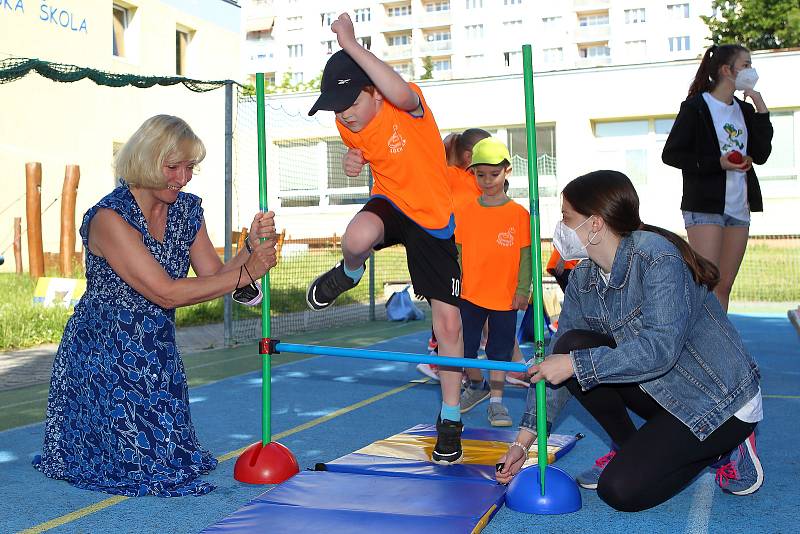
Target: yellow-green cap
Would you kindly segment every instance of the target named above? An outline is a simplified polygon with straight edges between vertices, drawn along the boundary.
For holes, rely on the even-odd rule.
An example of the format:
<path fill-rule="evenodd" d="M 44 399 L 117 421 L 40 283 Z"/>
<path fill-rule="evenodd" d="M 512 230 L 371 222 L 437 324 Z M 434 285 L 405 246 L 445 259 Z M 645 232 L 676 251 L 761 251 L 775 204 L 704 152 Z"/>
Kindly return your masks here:
<path fill-rule="evenodd" d="M 505 144 L 496 138 L 490 137 L 481 140 L 473 146 L 472 153 L 472 158 L 470 167 L 481 164 L 498 165 L 504 161 L 511 162 L 511 156 Z"/>

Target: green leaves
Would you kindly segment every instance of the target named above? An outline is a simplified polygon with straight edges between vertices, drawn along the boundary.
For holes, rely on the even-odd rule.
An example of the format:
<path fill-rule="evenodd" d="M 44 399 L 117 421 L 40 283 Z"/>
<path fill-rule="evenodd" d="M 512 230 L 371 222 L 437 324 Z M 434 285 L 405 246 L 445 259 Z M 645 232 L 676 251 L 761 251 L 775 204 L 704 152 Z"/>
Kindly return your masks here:
<path fill-rule="evenodd" d="M 800 46 L 800 3 L 796 0 L 713 0 L 712 6 L 715 10 L 716 16 L 700 16 L 711 31 L 713 42 L 720 44 L 741 44 L 753 50 L 760 50 L 795 47 Z"/>

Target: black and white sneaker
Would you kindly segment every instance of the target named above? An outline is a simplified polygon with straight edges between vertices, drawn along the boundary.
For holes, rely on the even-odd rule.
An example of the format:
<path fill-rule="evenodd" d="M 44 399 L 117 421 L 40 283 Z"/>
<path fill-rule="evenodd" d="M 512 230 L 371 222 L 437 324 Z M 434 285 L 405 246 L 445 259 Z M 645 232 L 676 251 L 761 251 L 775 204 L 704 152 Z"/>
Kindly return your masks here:
<path fill-rule="evenodd" d="M 443 420 L 438 416 L 436 425 L 437 431 L 437 440 L 432 453 L 432 462 L 445 465 L 460 463 L 463 456 L 463 452 L 461 444 L 461 436 L 463 429 L 463 423 L 460 421 L 456 422 L 447 419 Z"/>
<path fill-rule="evenodd" d="M 343 262 L 340 262 L 330 270 L 316 278 L 309 286 L 307 291 L 306 300 L 309 308 L 316 311 L 321 310 L 331 305 L 339 295 L 351 289 L 356 286 L 358 282 L 354 282 L 344 271 L 344 267 Z"/>

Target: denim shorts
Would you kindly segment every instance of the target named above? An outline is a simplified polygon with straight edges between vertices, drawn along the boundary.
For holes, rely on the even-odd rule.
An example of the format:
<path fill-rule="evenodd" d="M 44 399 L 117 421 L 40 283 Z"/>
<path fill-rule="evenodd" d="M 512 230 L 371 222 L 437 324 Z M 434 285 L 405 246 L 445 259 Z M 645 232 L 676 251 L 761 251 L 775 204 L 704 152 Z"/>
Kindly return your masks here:
<path fill-rule="evenodd" d="M 690 211 L 682 211 L 685 225 L 685 229 L 697 225 L 715 225 L 723 227 L 750 227 L 750 222 L 735 218 L 725 214 L 706 213 Z"/>

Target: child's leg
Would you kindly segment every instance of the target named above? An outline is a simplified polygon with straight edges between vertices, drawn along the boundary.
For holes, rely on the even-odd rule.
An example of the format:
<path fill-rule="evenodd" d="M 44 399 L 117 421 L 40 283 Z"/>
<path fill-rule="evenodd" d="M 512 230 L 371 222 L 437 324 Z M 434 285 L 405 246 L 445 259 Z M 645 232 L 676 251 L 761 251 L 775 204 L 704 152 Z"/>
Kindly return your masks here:
<path fill-rule="evenodd" d="M 384 224 L 382 220 L 377 214 L 367 211 L 361 211 L 355 215 L 349 224 L 342 238 L 342 250 L 345 268 L 350 271 L 361 269 L 375 246 L 383 242 L 384 234 Z"/>
<path fill-rule="evenodd" d="M 373 198 L 364 207 L 350 222 L 342 240 L 343 261 L 318 277 L 308 286 L 306 297 L 307 305 L 313 310 L 321 310 L 330 306 L 342 293 L 351 289 L 358 284 L 364 272 L 364 263 L 375 246 L 398 243 L 392 237 L 398 234 L 398 215 L 395 209 L 384 199 Z"/>
<path fill-rule="evenodd" d="M 460 310 L 455 306 L 432 298 L 431 302 L 432 314 L 432 320 L 439 345 L 439 356 L 463 357 L 463 343 Z M 440 367 L 440 378 L 443 402 L 451 406 L 458 406 L 459 402 L 461 378 L 461 368 Z"/>
<path fill-rule="evenodd" d="M 491 360 L 509 362 L 513 356 L 516 325 L 516 311 L 490 311 L 488 317 L 489 332 L 486 347 L 487 358 Z M 490 425 L 499 427 L 512 426 L 512 421 L 507 409 L 502 403 L 506 372 L 493 370 L 490 373 L 490 400 L 487 412 Z"/>

